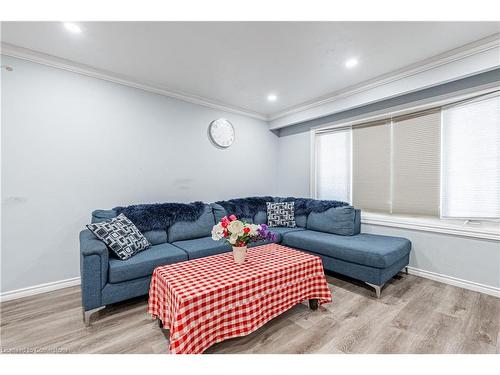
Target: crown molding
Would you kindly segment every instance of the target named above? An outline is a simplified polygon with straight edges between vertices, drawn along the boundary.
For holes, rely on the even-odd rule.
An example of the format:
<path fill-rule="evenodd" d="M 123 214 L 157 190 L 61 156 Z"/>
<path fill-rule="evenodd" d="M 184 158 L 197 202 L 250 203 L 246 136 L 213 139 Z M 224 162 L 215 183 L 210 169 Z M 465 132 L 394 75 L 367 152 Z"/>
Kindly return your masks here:
<path fill-rule="evenodd" d="M 396 81 L 416 75 L 438 67 L 482 53 L 500 46 L 500 33 L 498 33 L 435 56 L 387 74 L 335 92 L 304 104 L 301 104 L 279 112 L 269 115 L 267 120 L 272 121 L 280 118 L 298 113 L 333 102 L 339 99 L 361 93 L 387 84 Z"/>
<path fill-rule="evenodd" d="M 21 47 L 7 43 L 2 42 L 0 53 L 3 55 L 25 60 L 51 67 L 118 84 L 157 94 L 214 109 L 267 121 L 269 119 L 265 115 L 234 106 L 223 103 L 216 102 L 206 98 L 172 90 L 162 87 L 157 86 L 148 82 L 142 82 L 136 81 L 131 78 L 103 70 L 98 69 L 54 56 Z"/>
<path fill-rule="evenodd" d="M 127 86 L 135 88 L 214 109 L 237 114 L 269 122 L 331 103 L 337 100 L 365 92 L 381 86 L 431 70 L 484 52 L 492 49 L 500 47 L 500 32 L 485 38 L 419 62 L 390 73 L 332 93 L 326 96 L 319 97 L 315 100 L 304 103 L 273 114 L 267 115 L 197 96 L 160 87 L 148 82 L 139 82 L 127 77 L 81 64 L 75 62 L 3 42 L 1 44 L 1 54 L 33 62 L 87 76 Z"/>

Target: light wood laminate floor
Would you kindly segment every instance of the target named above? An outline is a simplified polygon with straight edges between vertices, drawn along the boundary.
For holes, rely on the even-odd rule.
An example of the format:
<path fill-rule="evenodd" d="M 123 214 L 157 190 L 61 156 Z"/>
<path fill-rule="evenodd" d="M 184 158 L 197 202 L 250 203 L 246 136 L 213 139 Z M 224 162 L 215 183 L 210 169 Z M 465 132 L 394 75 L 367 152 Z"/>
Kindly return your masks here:
<path fill-rule="evenodd" d="M 206 353 L 500 353 L 500 299 L 494 297 L 409 275 L 400 274 L 383 288 L 381 299 L 376 299 L 372 290 L 361 283 L 328 275 L 328 281 L 333 294 L 333 302 L 315 311 L 310 310 L 306 303 L 297 305 L 248 336 L 229 340 L 212 346 Z M 20 352 L 57 353 L 168 353 L 168 331 L 161 330 L 146 313 L 146 297 L 136 299 L 110 306 L 93 315 L 91 327 L 85 327 L 82 322 L 79 286 L 57 291 L 1 303 L 1 352 L 6 353 Z"/>

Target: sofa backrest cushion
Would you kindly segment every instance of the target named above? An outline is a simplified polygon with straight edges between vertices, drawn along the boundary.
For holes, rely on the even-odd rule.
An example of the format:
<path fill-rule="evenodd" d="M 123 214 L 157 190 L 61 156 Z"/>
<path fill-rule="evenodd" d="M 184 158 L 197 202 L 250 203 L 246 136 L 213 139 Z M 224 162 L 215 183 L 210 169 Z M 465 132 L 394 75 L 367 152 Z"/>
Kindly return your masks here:
<path fill-rule="evenodd" d="M 311 212 L 307 219 L 307 229 L 340 235 L 350 236 L 355 234 L 355 209 L 351 206 L 344 206 L 342 207 L 331 208 L 323 212 Z"/>
<path fill-rule="evenodd" d="M 173 242 L 210 236 L 212 229 L 215 224 L 214 212 L 211 205 L 206 204 L 202 215 L 195 221 L 179 221 L 175 223 L 168 228 L 168 242 L 172 243 Z"/>
<path fill-rule="evenodd" d="M 167 243 L 168 241 L 167 231 L 165 230 L 150 230 L 152 231 L 147 231 L 143 232 L 143 234 L 146 238 L 152 245 L 156 245 L 164 243 Z"/>
<path fill-rule="evenodd" d="M 307 224 L 307 215 L 295 215 L 295 220 L 297 228 L 298 227 L 306 228 Z"/>
<path fill-rule="evenodd" d="M 91 223 L 99 223 L 105 221 L 105 220 L 113 218 L 117 216 L 117 212 L 114 210 L 109 210 L 97 209 L 99 210 L 94 210 L 92 213 L 91 219 Z"/>
<path fill-rule="evenodd" d="M 211 203 L 210 206 L 212 207 L 215 224 L 221 221 L 222 217 L 227 216 L 227 213 L 225 209 L 220 205 L 216 203 Z"/>
<path fill-rule="evenodd" d="M 219 223 L 223 216 L 228 216 L 228 214 L 225 208 L 219 204 L 217 203 L 211 203 L 210 206 L 212 207 L 215 223 Z M 254 223 L 259 224 L 261 223 L 256 223 L 252 217 L 247 217 L 239 216 L 238 219 L 245 222 L 250 223 Z M 266 217 L 266 221 L 262 222 L 264 223 L 268 222 L 267 221 L 267 215 Z M 257 216 L 260 212 L 255 215 L 256 218 Z"/>
<path fill-rule="evenodd" d="M 297 227 L 306 228 L 307 220 L 307 215 L 305 214 L 297 214 L 297 210 L 293 210 L 295 211 L 295 222 Z M 294 201 L 292 200 L 296 199 L 292 197 L 288 198 L 278 197 L 274 197 L 274 202 Z"/>
<path fill-rule="evenodd" d="M 258 211 L 253 218 L 247 218 L 243 217 L 239 219 L 252 223 L 257 224 L 267 224 L 267 211 Z M 216 223 L 220 221 L 222 217 L 227 216 L 227 211 L 220 204 L 214 203 L 210 203 L 213 209 L 214 215 L 214 219 Z M 306 228 L 307 219 L 307 215 L 295 215 L 296 226 L 299 227 Z M 274 197 L 270 202 L 282 202 L 283 198 Z"/>
<path fill-rule="evenodd" d="M 340 207 L 349 206 L 349 204 L 345 202 L 332 200 L 321 200 L 309 198 L 283 197 L 274 197 L 274 202 L 283 202 L 292 201 L 296 203 L 294 208 L 296 225 L 298 227 L 306 228 L 309 215 L 313 212 L 323 212 L 329 209 Z"/>
<path fill-rule="evenodd" d="M 154 230 L 148 231 L 141 232 L 152 245 L 155 245 L 168 242 L 167 239 L 167 230 Z M 104 210 L 100 209 L 92 212 L 91 223 L 99 223 L 111 218 L 117 217 L 117 213 L 114 209 L 108 210 Z"/>
<path fill-rule="evenodd" d="M 253 223 L 256 224 L 267 224 L 267 212 L 262 211 L 258 211 L 254 216 L 253 219 Z"/>
<path fill-rule="evenodd" d="M 360 234 L 361 232 L 361 210 L 359 209 L 355 209 L 355 216 L 354 227 L 354 231 L 353 235 Z"/>

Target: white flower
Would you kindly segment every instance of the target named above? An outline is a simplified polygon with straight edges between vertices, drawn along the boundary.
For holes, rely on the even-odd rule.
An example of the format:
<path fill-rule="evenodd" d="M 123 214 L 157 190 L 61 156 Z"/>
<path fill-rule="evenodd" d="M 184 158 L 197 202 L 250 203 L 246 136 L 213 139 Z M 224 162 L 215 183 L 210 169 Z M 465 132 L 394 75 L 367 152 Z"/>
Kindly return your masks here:
<path fill-rule="evenodd" d="M 212 239 L 216 241 L 217 241 L 223 238 L 224 236 L 224 229 L 220 223 L 218 224 L 213 226 L 212 233 Z"/>
<path fill-rule="evenodd" d="M 232 245 L 236 244 L 236 242 L 238 238 L 238 234 L 231 234 L 229 239 L 229 243 Z"/>
<path fill-rule="evenodd" d="M 250 229 L 249 235 L 252 236 L 257 236 L 258 234 L 258 232 L 257 232 L 260 227 L 259 225 L 255 224 L 249 224 L 248 226 Z"/>
<path fill-rule="evenodd" d="M 233 220 L 228 226 L 228 229 L 231 234 L 242 235 L 243 233 L 244 225 L 241 221 L 237 220 Z"/>

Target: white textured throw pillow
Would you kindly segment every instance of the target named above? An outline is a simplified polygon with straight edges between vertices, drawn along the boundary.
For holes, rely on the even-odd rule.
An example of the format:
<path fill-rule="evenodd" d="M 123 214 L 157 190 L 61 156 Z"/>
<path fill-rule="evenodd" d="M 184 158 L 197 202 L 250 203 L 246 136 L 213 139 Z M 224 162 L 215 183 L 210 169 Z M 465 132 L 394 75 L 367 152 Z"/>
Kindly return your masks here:
<path fill-rule="evenodd" d="M 109 219 L 103 222 L 88 224 L 87 228 L 94 233 L 94 235 L 104 242 L 108 247 L 112 251 L 122 260 L 128 259 L 139 252 L 144 250 L 151 245 L 148 241 L 132 222 L 124 215 L 121 214 L 115 218 Z"/>
<path fill-rule="evenodd" d="M 267 211 L 268 227 L 296 227 L 295 217 L 294 210 L 294 202 L 279 202 L 281 203 L 266 202 L 267 207 Z"/>

